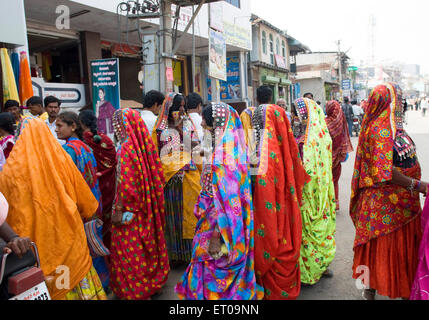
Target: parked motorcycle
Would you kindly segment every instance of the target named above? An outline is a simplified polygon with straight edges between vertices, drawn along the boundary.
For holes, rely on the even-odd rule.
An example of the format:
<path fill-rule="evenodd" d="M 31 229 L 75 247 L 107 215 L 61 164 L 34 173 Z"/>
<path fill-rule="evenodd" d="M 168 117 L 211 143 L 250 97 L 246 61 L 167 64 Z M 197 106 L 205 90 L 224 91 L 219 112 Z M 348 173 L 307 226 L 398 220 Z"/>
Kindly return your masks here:
<path fill-rule="evenodd" d="M 32 243 L 33 250 L 29 250 L 21 259 L 13 253 L 5 253 L 1 259 L 0 270 L 0 300 L 51 300 L 45 281 L 45 277 L 40 267 L 40 260 L 36 244 Z"/>

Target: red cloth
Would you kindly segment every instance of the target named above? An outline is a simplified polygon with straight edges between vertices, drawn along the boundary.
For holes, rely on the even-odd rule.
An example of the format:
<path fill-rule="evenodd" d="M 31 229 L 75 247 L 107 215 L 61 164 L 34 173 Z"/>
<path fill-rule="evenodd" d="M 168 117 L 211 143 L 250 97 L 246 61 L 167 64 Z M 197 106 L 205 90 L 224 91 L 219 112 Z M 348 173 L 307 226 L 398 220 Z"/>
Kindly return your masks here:
<path fill-rule="evenodd" d="M 356 272 L 359 266 L 365 266 L 369 268 L 370 281 L 369 285 L 371 289 L 375 289 L 379 295 L 389 297 L 392 299 L 402 298 L 409 299 L 418 264 L 419 244 L 422 236 L 421 225 L 421 221 L 420 216 L 394 233 L 370 241 L 364 245 L 355 248 L 353 271 L 353 278 L 358 279 L 362 274 Z"/>
<path fill-rule="evenodd" d="M 111 216 L 113 201 L 114 201 L 115 191 L 116 165 L 117 167 L 116 151 L 115 147 L 111 139 L 107 136 L 101 133 L 99 135 L 102 139 L 100 143 L 96 143 L 93 138 L 94 136 L 92 132 L 84 132 L 84 141 L 92 150 L 97 163 L 97 171 L 100 190 L 102 197 L 102 208 L 103 210 L 101 218 L 103 222 L 103 242 L 110 250 L 111 244 Z"/>
<path fill-rule="evenodd" d="M 350 138 L 348 125 L 340 104 L 336 101 L 329 101 L 326 106 L 326 110 L 327 114 L 326 122 L 332 139 L 333 157 L 333 169 L 342 164 L 341 162 L 345 161 L 347 154 L 353 152 L 353 147 Z"/>
<path fill-rule="evenodd" d="M 265 288 L 265 300 L 289 300 L 296 299 L 300 293 L 300 271 L 299 260 L 302 237 L 302 223 L 300 209 L 304 184 L 309 181 L 309 177 L 306 173 L 298 154 L 298 147 L 285 111 L 280 107 L 272 105 L 266 108 L 266 118 L 265 129 L 269 131 L 265 134 L 261 152 L 261 157 L 267 156 L 267 173 L 257 177 L 253 186 L 255 219 L 255 267 L 258 283 Z M 264 160 L 260 163 L 264 166 Z"/>
<path fill-rule="evenodd" d="M 122 200 L 123 211 L 133 213 L 134 217 L 129 225 L 112 226 L 111 265 L 111 286 L 114 293 L 121 299 L 133 300 L 146 299 L 153 295 L 162 288 L 168 278 L 169 266 L 168 256 L 164 234 L 165 219 L 164 206 L 164 195 L 163 191 L 164 179 L 161 162 L 155 146 L 139 113 L 131 109 L 123 109 L 115 112 L 114 117 L 115 131 L 120 140 L 121 145 L 117 155 L 120 166 L 117 182 L 117 197 L 115 204 Z"/>
<path fill-rule="evenodd" d="M 418 193 L 411 194 L 407 189 L 390 183 L 393 175 L 393 163 L 394 141 L 396 134 L 396 125 L 393 117 L 397 102 L 396 89 L 390 85 L 378 85 L 372 92 L 370 96 L 367 111 L 364 117 L 356 157 L 354 175 L 352 181 L 352 191 L 350 209 L 350 214 L 356 228 L 356 235 L 355 246 L 359 246 L 373 239 L 390 233 L 398 229 L 412 220 L 421 212 L 420 202 Z M 407 176 L 419 180 L 421 176 L 421 169 L 418 161 L 414 167 L 401 171 Z"/>

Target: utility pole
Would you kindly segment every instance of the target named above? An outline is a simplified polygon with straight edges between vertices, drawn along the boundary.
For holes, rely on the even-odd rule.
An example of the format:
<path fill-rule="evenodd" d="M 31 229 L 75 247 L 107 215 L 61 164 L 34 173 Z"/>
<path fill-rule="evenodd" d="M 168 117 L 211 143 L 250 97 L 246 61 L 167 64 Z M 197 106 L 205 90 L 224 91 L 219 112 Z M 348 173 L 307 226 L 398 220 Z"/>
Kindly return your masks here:
<path fill-rule="evenodd" d="M 342 61 L 341 44 L 341 40 L 338 40 L 337 43 L 338 48 L 338 52 L 339 70 L 339 74 L 340 92 L 340 101 L 343 101 L 343 97 L 342 82 L 343 78 L 342 77 Z"/>
<path fill-rule="evenodd" d="M 173 82 L 168 80 L 166 76 L 166 72 L 167 68 L 172 68 L 172 59 L 171 55 L 172 51 L 172 32 L 171 9 L 172 3 L 167 0 L 162 0 L 161 3 L 161 16 L 160 21 L 161 47 L 159 52 L 161 61 L 160 62 L 160 91 L 167 93 L 173 92 Z"/>

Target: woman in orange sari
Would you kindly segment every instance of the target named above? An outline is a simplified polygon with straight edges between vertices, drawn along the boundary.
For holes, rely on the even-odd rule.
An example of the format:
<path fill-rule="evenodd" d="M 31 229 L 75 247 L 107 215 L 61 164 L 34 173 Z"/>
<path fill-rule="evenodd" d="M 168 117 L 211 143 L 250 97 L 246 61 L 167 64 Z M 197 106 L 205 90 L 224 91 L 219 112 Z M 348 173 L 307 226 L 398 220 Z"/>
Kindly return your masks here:
<path fill-rule="evenodd" d="M 391 84 L 376 86 L 371 93 L 362 125 L 357 152 L 352 187 L 350 214 L 356 228 L 354 252 L 353 278 L 369 277 L 369 287 L 364 292 L 363 299 L 374 300 L 376 293 L 393 299 L 400 298 L 408 300 L 418 264 L 418 252 L 421 239 L 421 216 L 420 193 L 426 193 L 428 183 L 420 182 L 421 170 L 416 151 L 416 146 L 403 127 L 403 118 L 401 89 Z M 366 274 L 361 274 L 362 270 L 368 270 Z"/>
<path fill-rule="evenodd" d="M 304 184 L 309 181 L 309 177 L 306 173 L 299 157 L 298 147 L 292 132 L 289 120 L 284 109 L 275 105 L 263 104 L 256 108 L 246 109 L 241 116 L 251 160 L 252 185 L 254 206 L 255 232 L 255 267 L 258 284 L 264 287 L 266 300 L 294 300 L 300 295 L 300 270 L 299 261 L 302 237 L 302 224 L 300 208 Z M 263 87 L 258 90 L 258 101 L 262 103 L 270 102 L 262 97 L 264 89 Z M 256 139 L 252 134 L 256 132 Z"/>
<path fill-rule="evenodd" d="M 89 250 L 82 220 L 91 218 L 97 210 L 99 204 L 71 158 L 53 136 L 46 124 L 41 119 L 27 118 L 22 122 L 21 133 L 13 150 L 0 175 L 0 191 L 8 200 L 10 207 L 8 219 L 9 225 L 21 236 L 30 238 L 37 244 L 43 272 L 49 278 L 48 287 L 52 300 L 103 300 L 107 299 L 99 278 L 93 266 Z M 42 142 L 43 152 L 39 149 Z M 65 284 L 59 287 L 57 283 Z"/>
<path fill-rule="evenodd" d="M 339 185 L 338 185 L 342 170 L 342 162 L 345 162 L 349 153 L 353 152 L 353 147 L 350 138 L 347 121 L 342 110 L 341 105 L 336 101 L 334 100 L 327 103 L 326 108 L 327 117 L 326 120 L 327 126 L 332 139 L 332 169 L 336 200 L 336 210 L 339 211 Z"/>

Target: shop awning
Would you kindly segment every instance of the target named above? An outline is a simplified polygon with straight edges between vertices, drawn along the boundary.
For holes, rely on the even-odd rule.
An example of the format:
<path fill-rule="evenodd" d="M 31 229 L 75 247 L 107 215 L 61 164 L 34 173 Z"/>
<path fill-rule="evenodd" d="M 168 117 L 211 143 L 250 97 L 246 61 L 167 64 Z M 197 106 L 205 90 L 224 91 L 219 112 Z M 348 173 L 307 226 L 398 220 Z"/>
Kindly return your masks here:
<path fill-rule="evenodd" d="M 264 75 L 266 76 L 262 76 L 262 82 L 266 83 L 279 84 L 281 80 L 282 79 L 277 77 L 271 76 L 270 76 Z"/>
<path fill-rule="evenodd" d="M 281 80 L 281 84 L 286 85 L 292 85 L 292 83 L 289 79 L 283 78 L 279 79 Z"/>

